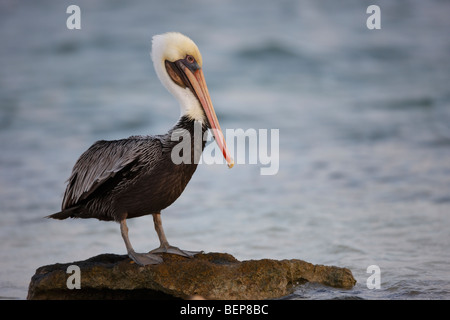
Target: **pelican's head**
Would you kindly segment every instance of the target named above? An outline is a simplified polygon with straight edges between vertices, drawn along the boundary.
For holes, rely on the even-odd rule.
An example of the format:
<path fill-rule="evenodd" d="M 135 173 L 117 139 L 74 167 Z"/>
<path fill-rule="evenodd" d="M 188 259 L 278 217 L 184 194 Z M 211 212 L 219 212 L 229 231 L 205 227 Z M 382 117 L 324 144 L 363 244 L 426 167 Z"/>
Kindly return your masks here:
<path fill-rule="evenodd" d="M 222 152 L 230 168 L 235 164 L 226 146 L 225 140 L 212 104 L 202 69 L 202 58 L 199 50 L 195 43 L 189 38 L 179 33 L 173 32 L 161 34 L 153 37 L 151 54 L 155 70 L 161 82 L 167 89 L 180 103 L 182 115 L 187 116 L 188 118 L 206 123 L 212 132 L 218 145 Z"/>

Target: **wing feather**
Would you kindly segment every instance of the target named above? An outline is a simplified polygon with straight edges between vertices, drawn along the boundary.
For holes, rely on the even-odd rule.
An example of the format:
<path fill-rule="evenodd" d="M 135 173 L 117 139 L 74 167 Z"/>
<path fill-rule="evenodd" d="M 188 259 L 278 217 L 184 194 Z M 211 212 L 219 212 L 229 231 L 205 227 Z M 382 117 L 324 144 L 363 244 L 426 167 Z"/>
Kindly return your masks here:
<path fill-rule="evenodd" d="M 145 146 L 149 147 L 149 141 L 153 148 L 150 153 L 153 159 L 160 150 L 160 143 L 155 144 L 157 140 L 141 139 L 127 139 L 111 141 L 106 141 L 102 140 L 95 143 L 85 152 L 80 157 L 76 163 L 68 180 L 68 184 L 65 192 L 62 204 L 62 210 L 72 207 L 88 197 L 104 183 L 129 166 L 139 161 L 145 154 Z"/>

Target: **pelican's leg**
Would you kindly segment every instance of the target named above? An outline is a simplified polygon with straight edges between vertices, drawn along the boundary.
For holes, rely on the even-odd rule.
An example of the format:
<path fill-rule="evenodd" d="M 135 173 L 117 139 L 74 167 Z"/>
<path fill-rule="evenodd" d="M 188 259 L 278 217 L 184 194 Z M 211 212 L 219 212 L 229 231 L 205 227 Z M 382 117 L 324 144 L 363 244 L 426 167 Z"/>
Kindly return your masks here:
<path fill-rule="evenodd" d="M 190 251 L 182 250 L 176 247 L 169 245 L 163 229 L 161 218 L 161 214 L 156 212 L 153 216 L 154 226 L 159 238 L 160 242 L 160 247 L 149 252 L 152 253 L 170 253 L 179 255 L 187 257 L 192 257 L 197 254 L 202 253 L 202 251 Z"/>
<path fill-rule="evenodd" d="M 156 255 L 149 253 L 142 254 L 138 253 L 135 252 L 130 242 L 128 235 L 128 229 L 125 218 L 119 222 L 121 223 L 120 224 L 121 234 L 124 240 L 128 254 L 129 257 L 135 262 L 140 265 L 144 266 L 150 264 L 158 264 L 164 261 L 163 260 L 163 259 L 157 255 Z"/>

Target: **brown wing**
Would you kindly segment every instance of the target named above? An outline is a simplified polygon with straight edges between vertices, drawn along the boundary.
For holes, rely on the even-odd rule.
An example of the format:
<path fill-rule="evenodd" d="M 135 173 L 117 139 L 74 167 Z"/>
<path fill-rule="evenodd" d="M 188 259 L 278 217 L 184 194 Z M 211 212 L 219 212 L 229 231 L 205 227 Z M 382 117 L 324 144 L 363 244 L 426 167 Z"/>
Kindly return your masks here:
<path fill-rule="evenodd" d="M 92 145 L 89 149 L 80 156 L 73 169 L 65 192 L 62 204 L 62 210 L 72 207 L 92 194 L 96 189 L 118 173 L 130 167 L 134 163 L 145 157 L 149 161 L 149 157 L 156 159 L 161 150 L 159 140 L 151 139 L 136 138 L 111 141 L 98 141 Z"/>

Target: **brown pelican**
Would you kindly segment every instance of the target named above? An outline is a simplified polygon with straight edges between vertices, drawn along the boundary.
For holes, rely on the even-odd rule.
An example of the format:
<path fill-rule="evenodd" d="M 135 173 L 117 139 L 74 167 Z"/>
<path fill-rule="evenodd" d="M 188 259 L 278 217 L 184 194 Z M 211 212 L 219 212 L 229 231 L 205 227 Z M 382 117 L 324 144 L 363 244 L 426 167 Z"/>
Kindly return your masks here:
<path fill-rule="evenodd" d="M 161 211 L 171 205 L 182 193 L 196 169 L 199 155 L 205 146 L 204 138 L 200 143 L 194 143 L 194 126 L 200 124 L 202 135 L 210 128 L 230 168 L 234 163 L 226 146 L 224 138 L 209 95 L 202 70 L 202 57 L 195 43 L 187 37 L 179 33 L 167 33 L 153 37 L 151 54 L 156 73 L 161 82 L 178 101 L 181 108 L 181 118 L 166 135 L 144 136 L 133 136 L 126 139 L 111 141 L 98 141 L 82 154 L 74 166 L 64 195 L 61 211 L 47 217 L 56 219 L 77 218 L 96 218 L 100 220 L 119 222 L 122 235 L 129 257 L 139 265 L 156 264 L 162 262 L 162 258 L 154 253 L 166 252 L 190 257 L 198 253 L 184 250 L 169 245 L 162 226 Z M 129 240 L 126 219 L 153 214 L 154 226 L 160 241 L 160 247 L 147 253 L 136 253 Z M 172 133 L 181 130 L 189 133 L 192 159 L 178 164 L 172 161 L 171 154 L 174 147 L 179 141 L 171 139 Z M 197 159 L 192 158 L 197 153 Z"/>

